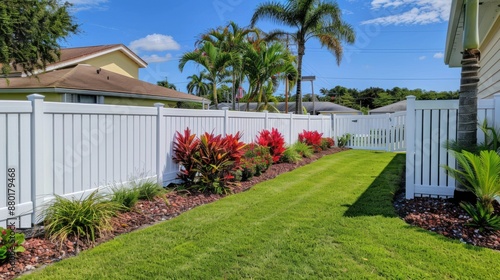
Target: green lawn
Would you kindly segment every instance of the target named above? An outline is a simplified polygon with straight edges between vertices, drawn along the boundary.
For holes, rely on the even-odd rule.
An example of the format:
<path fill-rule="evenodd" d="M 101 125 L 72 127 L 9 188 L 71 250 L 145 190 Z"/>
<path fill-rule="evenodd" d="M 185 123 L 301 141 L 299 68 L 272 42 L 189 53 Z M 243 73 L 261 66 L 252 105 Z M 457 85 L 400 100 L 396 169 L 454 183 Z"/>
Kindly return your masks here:
<path fill-rule="evenodd" d="M 392 196 L 399 184 L 405 156 L 398 154 L 351 150 L 325 157 L 313 163 L 256 186 L 250 190 L 189 211 L 172 220 L 119 237 L 114 240 L 25 277 L 29 279 L 256 279 L 462 279 L 497 279 L 500 274 L 500 253 L 492 250 L 472 247 L 408 225 L 396 216 L 391 203 Z"/>

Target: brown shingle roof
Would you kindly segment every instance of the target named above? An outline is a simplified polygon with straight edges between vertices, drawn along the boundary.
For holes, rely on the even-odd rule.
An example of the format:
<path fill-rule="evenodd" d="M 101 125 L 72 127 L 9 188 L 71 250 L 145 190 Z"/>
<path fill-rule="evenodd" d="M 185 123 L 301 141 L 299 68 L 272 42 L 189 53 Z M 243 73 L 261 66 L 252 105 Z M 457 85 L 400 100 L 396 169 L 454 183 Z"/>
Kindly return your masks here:
<path fill-rule="evenodd" d="M 39 74 L 37 78 L 33 77 L 25 77 L 9 78 L 8 84 L 5 79 L 0 79 L 0 92 L 8 92 L 13 89 L 32 89 L 49 88 L 68 89 L 99 92 L 99 94 L 111 93 L 133 95 L 142 95 L 156 97 L 161 97 L 167 100 L 178 101 L 183 101 L 204 102 L 203 98 L 162 87 L 102 69 L 87 65 L 81 64 L 71 68 L 62 69 Z"/>

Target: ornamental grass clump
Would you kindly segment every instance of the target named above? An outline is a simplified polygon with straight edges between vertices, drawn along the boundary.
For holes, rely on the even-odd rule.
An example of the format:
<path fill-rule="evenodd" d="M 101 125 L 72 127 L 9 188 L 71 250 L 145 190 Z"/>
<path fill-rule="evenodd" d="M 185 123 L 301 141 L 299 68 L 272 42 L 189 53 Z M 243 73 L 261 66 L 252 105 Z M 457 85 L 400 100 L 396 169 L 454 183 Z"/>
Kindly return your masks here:
<path fill-rule="evenodd" d="M 313 154 L 314 152 L 313 147 L 303 142 L 299 142 L 301 141 L 294 143 L 290 148 L 294 150 L 302 157 L 306 158 L 310 158 Z"/>
<path fill-rule="evenodd" d="M 112 190 L 111 201 L 115 202 L 119 205 L 121 206 L 122 210 L 129 211 L 136 205 L 139 199 L 139 191 L 138 189 L 125 186 L 115 186 L 110 189 Z"/>
<path fill-rule="evenodd" d="M 281 162 L 288 163 L 297 163 L 302 159 L 302 155 L 298 153 L 298 152 L 292 145 L 291 147 L 287 147 L 283 154 L 281 158 Z"/>
<path fill-rule="evenodd" d="M 135 180 L 132 184 L 132 187 L 138 191 L 138 198 L 142 200 L 152 200 L 156 197 L 165 192 L 164 188 L 157 183 L 156 181 L 152 180 L 145 180 L 147 181 L 135 182 Z"/>
<path fill-rule="evenodd" d="M 43 210 L 40 217 L 45 217 L 44 221 L 45 231 L 49 238 L 53 241 L 57 241 L 62 242 L 73 236 L 79 239 L 83 239 L 90 243 L 95 241 L 96 237 L 105 235 L 108 231 L 112 229 L 111 218 L 122 208 L 115 202 L 111 201 L 105 196 L 101 194 L 96 190 L 86 197 L 75 200 L 69 199 L 56 195 L 54 201 Z"/>

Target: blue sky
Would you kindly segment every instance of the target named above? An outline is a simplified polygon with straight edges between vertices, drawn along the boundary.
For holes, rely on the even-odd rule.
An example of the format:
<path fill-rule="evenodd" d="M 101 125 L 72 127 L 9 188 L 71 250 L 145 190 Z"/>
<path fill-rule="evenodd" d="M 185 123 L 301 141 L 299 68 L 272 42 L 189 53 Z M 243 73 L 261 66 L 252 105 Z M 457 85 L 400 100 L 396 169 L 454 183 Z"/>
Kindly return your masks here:
<path fill-rule="evenodd" d="M 322 88 L 331 88 L 337 85 L 361 90 L 373 86 L 385 88 L 402 87 L 430 90 L 458 90 L 459 86 L 460 69 L 447 67 L 443 62 L 446 34 L 451 0 L 345 0 L 337 2 L 343 11 L 343 19 L 356 29 L 357 39 L 355 45 L 346 45 L 341 65 L 337 66 L 333 55 L 321 48 L 318 42 L 311 40 L 306 44 L 306 53 L 303 64 L 303 75 L 315 75 L 314 89 L 316 93 Z M 121 43 L 129 47 L 150 64 L 148 68 L 141 70 L 139 79 L 154 83 L 167 77 L 170 82 L 175 84 L 180 91 L 186 91 L 187 77 L 202 70 L 192 63 L 188 63 L 182 73 L 178 69 L 178 60 L 183 53 L 194 50 L 194 44 L 199 35 L 209 29 L 224 25 L 231 20 L 242 26 L 248 25 L 254 10 L 258 3 L 263 3 L 268 1 L 220 0 L 158 0 L 70 0 L 74 5 L 72 11 L 76 20 L 81 26 L 81 33 L 73 36 L 62 42 L 62 47 L 74 47 Z M 267 21 L 261 21 L 256 25 L 265 31 L 279 27 Z M 284 90 L 281 86 L 276 94 L 283 94 Z M 304 85 L 304 94 L 311 91 Z"/>

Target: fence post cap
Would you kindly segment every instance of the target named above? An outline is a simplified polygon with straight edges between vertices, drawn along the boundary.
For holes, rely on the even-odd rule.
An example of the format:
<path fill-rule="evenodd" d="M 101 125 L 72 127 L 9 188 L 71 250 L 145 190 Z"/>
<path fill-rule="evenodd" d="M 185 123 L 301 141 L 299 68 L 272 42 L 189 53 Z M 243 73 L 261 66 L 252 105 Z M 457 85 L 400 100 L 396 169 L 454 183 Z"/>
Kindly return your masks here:
<path fill-rule="evenodd" d="M 412 95 L 410 95 L 405 98 L 408 100 L 412 99 L 415 100 L 416 98 L 416 96 Z"/>
<path fill-rule="evenodd" d="M 166 105 L 163 103 L 154 103 L 154 106 L 157 107 L 163 107 Z"/>
<path fill-rule="evenodd" d="M 229 107 L 223 107 L 220 109 L 225 110 L 229 110 Z"/>
<path fill-rule="evenodd" d="M 38 99 L 42 99 L 42 101 L 45 97 L 44 95 L 36 94 L 32 94 L 27 96 L 28 100 L 32 101 Z"/>

